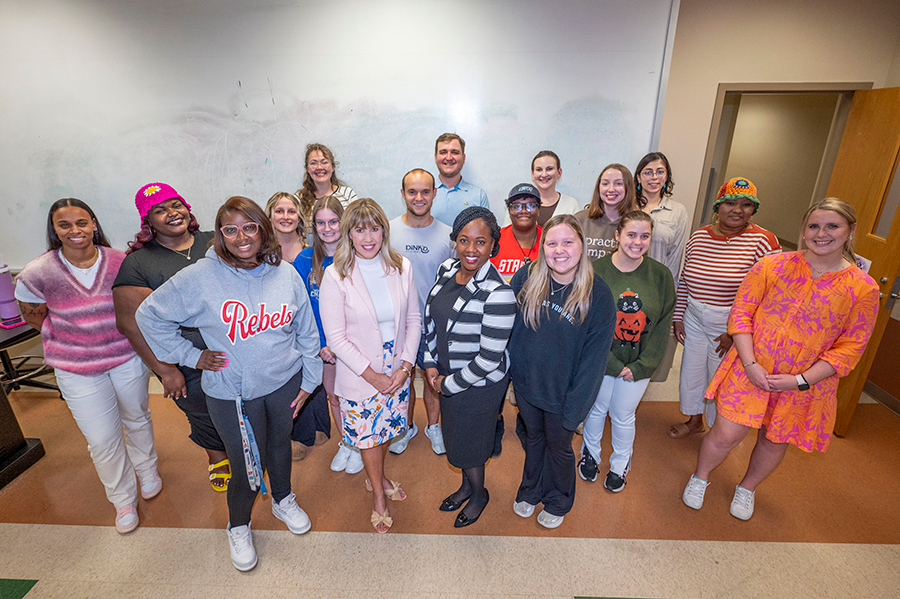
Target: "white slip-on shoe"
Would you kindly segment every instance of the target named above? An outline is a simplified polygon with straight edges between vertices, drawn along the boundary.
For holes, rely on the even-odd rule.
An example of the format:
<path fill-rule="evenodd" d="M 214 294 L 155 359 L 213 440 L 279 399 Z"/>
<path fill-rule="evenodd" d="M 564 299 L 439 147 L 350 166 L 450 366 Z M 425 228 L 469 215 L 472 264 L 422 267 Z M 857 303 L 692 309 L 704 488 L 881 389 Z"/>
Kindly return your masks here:
<path fill-rule="evenodd" d="M 330 468 L 333 471 L 338 472 L 343 471 L 346 469 L 348 461 L 352 453 L 352 451 L 340 441 L 339 444 L 338 450 L 331 463 Z"/>
<path fill-rule="evenodd" d="M 350 450 L 350 455 L 344 471 L 349 474 L 355 474 L 360 472 L 365 468 L 359 450 L 354 448 Z"/>
<path fill-rule="evenodd" d="M 528 518 L 533 515 L 536 506 L 529 503 L 525 501 L 514 501 L 513 508 L 516 514 L 523 518 Z"/>
<path fill-rule="evenodd" d="M 546 528 L 551 529 L 559 527 L 563 522 L 565 516 L 556 516 L 551 514 L 545 510 L 542 510 L 537 517 L 537 522 Z"/>

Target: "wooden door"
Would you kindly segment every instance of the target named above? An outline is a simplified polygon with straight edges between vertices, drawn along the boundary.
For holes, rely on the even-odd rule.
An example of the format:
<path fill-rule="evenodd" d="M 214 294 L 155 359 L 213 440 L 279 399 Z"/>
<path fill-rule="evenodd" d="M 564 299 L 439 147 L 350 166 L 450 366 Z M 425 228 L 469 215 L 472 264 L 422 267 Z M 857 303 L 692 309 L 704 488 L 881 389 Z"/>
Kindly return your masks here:
<path fill-rule="evenodd" d="M 870 368 L 890 315 L 885 306 L 900 265 L 900 209 L 891 211 L 885 202 L 897 169 L 898 157 L 900 150 L 900 87 L 855 92 L 854 97 L 827 192 L 828 196 L 841 198 L 854 206 L 858 214 L 855 251 L 858 255 L 872 261 L 869 273 L 879 286 L 882 293 L 880 309 L 873 334 L 859 364 L 851 374 L 841 380 L 838 391 L 838 402 L 835 434 L 843 435 L 847 432 Z M 879 219 L 892 220 L 888 229 L 886 221 L 879 223 Z M 874 234 L 878 228 L 883 235 Z"/>

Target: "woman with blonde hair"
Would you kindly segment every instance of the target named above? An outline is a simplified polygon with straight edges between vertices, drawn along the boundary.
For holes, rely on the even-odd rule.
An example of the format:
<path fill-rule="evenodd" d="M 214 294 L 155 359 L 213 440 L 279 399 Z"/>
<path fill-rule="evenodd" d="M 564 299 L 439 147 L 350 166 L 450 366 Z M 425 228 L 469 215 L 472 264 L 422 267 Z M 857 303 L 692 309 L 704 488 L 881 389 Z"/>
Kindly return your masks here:
<path fill-rule="evenodd" d="M 320 311 L 324 333 L 336 359 L 335 393 L 340 399 L 343 443 L 360 449 L 367 476 L 367 488 L 374 491 L 371 521 L 377 533 L 387 533 L 393 522 L 385 500 L 401 501 L 407 497 L 399 483 L 389 480 L 384 473 L 384 461 L 390 440 L 406 431 L 411 368 L 415 362 L 421 334 L 421 317 L 411 266 L 408 260 L 390 247 L 388 219 L 379 205 L 372 199 L 364 198 L 352 202 L 341 219 L 341 234 L 334 256 L 334 263 L 324 271 L 320 294 Z"/>
<path fill-rule="evenodd" d="M 331 265 L 341 235 L 340 224 L 344 209 L 339 200 L 333 196 L 325 196 L 316 200 L 312 207 L 313 245 L 303 250 L 294 261 L 294 266 L 305 283 L 316 320 L 321 345 L 320 356 L 323 361 L 323 386 L 316 391 L 315 396 L 323 390 L 326 395 L 326 400 L 336 427 L 341 428 L 340 401 L 334 391 L 336 358 L 327 343 L 322 324 L 319 306 L 320 294 L 320 286 L 323 280 L 325 269 Z M 355 474 L 363 470 L 363 463 L 359 452 L 355 447 L 346 445 L 340 440 L 337 453 L 331 463 L 331 470 Z"/>
<path fill-rule="evenodd" d="M 591 202 L 587 208 L 575 213 L 575 217 L 583 232 L 588 256 L 592 261 L 612 253 L 616 248 L 615 233 L 621 216 L 638 209 L 634 180 L 628 168 L 620 164 L 614 163 L 603 168 L 595 184 Z"/>
<path fill-rule="evenodd" d="M 306 146 L 304 161 L 305 173 L 302 187 L 296 193 L 301 205 L 301 212 L 308 225 L 311 221 L 311 214 L 312 206 L 315 200 L 329 195 L 338 198 L 342 206 L 346 209 L 351 202 L 356 200 L 357 196 L 355 191 L 338 178 L 336 171 L 338 164 L 332 151 L 325 144 L 311 143 Z"/>
<path fill-rule="evenodd" d="M 751 429 L 759 430 L 745 475 L 736 488 L 729 512 L 738 519 L 748 520 L 754 512 L 756 487 L 780 465 L 789 444 L 809 453 L 828 449 L 835 421 L 839 378 L 848 375 L 859 361 L 874 328 L 879 302 L 879 290 L 874 280 L 856 266 L 853 251 L 853 235 L 856 229 L 856 213 L 850 205 L 833 197 L 813 203 L 803 218 L 801 250 L 762 257 L 749 271 L 739 288 L 727 323 L 734 344 L 724 358 L 704 396 L 717 401 L 718 417 L 701 445 L 696 468 L 683 493 L 683 503 L 694 509 L 701 509 L 710 474 L 745 437 Z"/>
<path fill-rule="evenodd" d="M 525 423 L 527 433 L 525 462 L 522 479 L 513 507 L 515 513 L 524 518 L 531 517 L 538 502 L 545 506 L 536 520 L 548 529 L 558 527 L 574 504 L 576 462 L 571 443 L 575 429 L 585 418 L 600 388 L 615 324 L 616 311 L 608 285 L 593 270 L 584 250 L 584 236 L 573 215 L 555 215 L 547 222 L 537 260 L 515 274 L 510 283 L 519 304 L 510 344 L 511 374 L 517 397 L 519 411 Z"/>
<path fill-rule="evenodd" d="M 282 259 L 291 264 L 297 256 L 307 246 L 305 233 L 307 229 L 306 216 L 303 212 L 300 201 L 295 194 L 287 192 L 276 192 L 267 202 L 265 210 L 266 215 L 272 223 L 276 238 L 281 247 Z"/>

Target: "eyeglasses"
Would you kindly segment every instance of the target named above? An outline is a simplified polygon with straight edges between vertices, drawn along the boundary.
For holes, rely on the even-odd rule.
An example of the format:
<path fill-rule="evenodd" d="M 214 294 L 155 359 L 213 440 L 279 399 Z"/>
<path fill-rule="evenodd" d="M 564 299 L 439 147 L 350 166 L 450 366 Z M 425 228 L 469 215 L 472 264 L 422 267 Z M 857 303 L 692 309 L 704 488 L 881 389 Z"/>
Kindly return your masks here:
<path fill-rule="evenodd" d="M 667 176 L 667 172 L 664 168 L 660 168 L 655 171 L 649 169 L 642 171 L 642 175 L 647 178 L 652 178 L 655 174 L 659 178 L 664 178 Z"/>
<path fill-rule="evenodd" d="M 226 225 L 221 227 L 220 230 L 224 237 L 228 239 L 233 239 L 237 237 L 239 231 L 243 232 L 245 236 L 250 237 L 254 236 L 258 233 L 259 227 L 258 223 L 252 222 L 250 223 L 246 223 L 240 227 L 233 225 Z"/>
<path fill-rule="evenodd" d="M 327 221 L 319 220 L 314 220 L 314 224 L 316 228 L 323 228 L 327 225 L 332 228 L 339 226 L 341 220 L 337 219 L 332 219 Z"/>
<path fill-rule="evenodd" d="M 529 202 L 525 203 L 514 203 L 509 205 L 508 209 L 512 212 L 517 213 L 523 210 L 530 212 L 534 212 L 537 208 L 537 204 L 533 202 Z"/>

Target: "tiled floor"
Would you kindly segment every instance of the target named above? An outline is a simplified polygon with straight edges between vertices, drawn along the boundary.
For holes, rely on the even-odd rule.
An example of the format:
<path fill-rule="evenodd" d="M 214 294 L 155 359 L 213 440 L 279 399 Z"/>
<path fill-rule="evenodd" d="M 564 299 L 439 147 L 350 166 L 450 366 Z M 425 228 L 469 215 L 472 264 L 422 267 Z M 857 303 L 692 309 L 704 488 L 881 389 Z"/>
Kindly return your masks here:
<path fill-rule="evenodd" d="M 155 500 L 140 502 L 141 528 L 128 536 L 117 535 L 111 525 L 114 513 L 97 480 L 82 438 L 65 406 L 51 393 L 14 393 L 11 400 L 27 436 L 42 438 L 48 455 L 0 492 L 0 578 L 40 580 L 26 598 L 47 597 L 402 597 L 898 597 L 900 589 L 900 419 L 877 404 L 861 405 L 848 436 L 834 439 L 828 454 L 806 454 L 791 448 L 781 468 L 759 488 L 756 515 L 747 523 L 730 517 L 727 506 L 753 445 L 749 437 L 713 475 L 705 508 L 697 513 L 681 504 L 680 492 L 694 465 L 700 435 L 676 442 L 665 436 L 666 427 L 679 418 L 675 377 L 664 384 L 652 385 L 639 411 L 634 466 L 624 492 L 614 495 L 578 479 L 575 508 L 559 529 L 548 531 L 513 514 L 511 507 L 525 457 L 512 432 L 513 408 L 506 407 L 507 430 L 503 454 L 488 464 L 487 481 L 493 499 L 478 523 L 464 530 L 452 529 L 452 516 L 436 511 L 441 499 L 458 485 L 458 473 L 432 452 L 423 434 L 413 440 L 405 454 L 388 458 L 388 474 L 403 483 L 410 498 L 391 507 L 396 523 L 389 535 L 374 535 L 369 524 L 370 498 L 363 486 L 364 474 L 332 473 L 328 468 L 337 441 L 316 448 L 294 468 L 294 490 L 313 521 L 313 532 L 297 538 L 272 517 L 268 497 L 256 502 L 253 527 L 261 562 L 255 571 L 243 575 L 231 567 L 224 532 L 227 516 L 223 494 L 213 493 L 205 479 L 205 456 L 186 438 L 188 427 L 180 411 L 157 394 L 151 397 L 164 491 Z M 415 416 L 421 427 L 425 410 Z"/>

